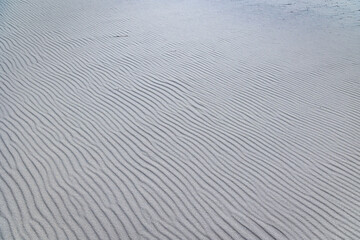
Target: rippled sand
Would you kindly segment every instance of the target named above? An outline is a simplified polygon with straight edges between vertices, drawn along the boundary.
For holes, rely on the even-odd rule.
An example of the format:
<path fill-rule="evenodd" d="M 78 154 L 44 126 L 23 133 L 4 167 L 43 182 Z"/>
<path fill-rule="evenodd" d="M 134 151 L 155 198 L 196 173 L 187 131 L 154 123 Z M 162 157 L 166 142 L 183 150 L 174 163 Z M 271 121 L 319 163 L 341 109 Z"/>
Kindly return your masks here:
<path fill-rule="evenodd" d="M 203 0 L 165 1 L 145 0 L 133 1 L 91 0 L 57 1 L 51 0 L 17 1 L 3 0 L 0 4 L 0 239 L 280 239 L 360 239 L 360 5 L 357 1 L 283 0 L 223 1 Z"/>

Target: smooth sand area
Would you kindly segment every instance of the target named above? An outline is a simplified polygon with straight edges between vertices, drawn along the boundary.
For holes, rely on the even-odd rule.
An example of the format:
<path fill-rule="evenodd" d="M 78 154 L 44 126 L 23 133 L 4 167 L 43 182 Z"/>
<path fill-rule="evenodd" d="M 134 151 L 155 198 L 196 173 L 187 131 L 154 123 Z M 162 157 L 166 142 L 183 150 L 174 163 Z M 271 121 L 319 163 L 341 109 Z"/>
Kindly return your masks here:
<path fill-rule="evenodd" d="M 185 239 L 256 239 L 299 240 L 360 239 L 360 2 L 355 0 L 120 0 L 20 0 L 0 0 L 0 239 Z"/>

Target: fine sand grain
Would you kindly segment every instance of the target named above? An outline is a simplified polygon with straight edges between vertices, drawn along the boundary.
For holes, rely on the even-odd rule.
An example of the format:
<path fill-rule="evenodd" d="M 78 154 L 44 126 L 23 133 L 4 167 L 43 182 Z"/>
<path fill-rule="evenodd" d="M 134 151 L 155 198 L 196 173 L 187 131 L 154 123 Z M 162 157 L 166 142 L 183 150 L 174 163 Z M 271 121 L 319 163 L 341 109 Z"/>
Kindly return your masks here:
<path fill-rule="evenodd" d="M 66 0 L 62 1 L 48 0 L 0 0 L 0 239 L 242 239 L 304 239 L 360 239 L 360 2 L 355 0 L 220 0 Z"/>

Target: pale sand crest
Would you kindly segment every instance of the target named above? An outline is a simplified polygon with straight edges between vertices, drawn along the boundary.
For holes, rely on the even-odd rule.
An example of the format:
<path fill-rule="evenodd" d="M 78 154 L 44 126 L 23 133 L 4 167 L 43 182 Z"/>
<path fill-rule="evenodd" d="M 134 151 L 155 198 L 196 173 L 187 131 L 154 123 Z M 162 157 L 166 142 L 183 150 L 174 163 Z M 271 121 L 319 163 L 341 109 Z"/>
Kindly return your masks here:
<path fill-rule="evenodd" d="M 214 1 L 91 0 L 60 1 L 48 0 L 21 1 L 1 0 L 0 5 L 0 239 L 315 239 L 360 239 L 360 36 L 359 32 L 360 4 L 356 1 L 276 0 Z"/>

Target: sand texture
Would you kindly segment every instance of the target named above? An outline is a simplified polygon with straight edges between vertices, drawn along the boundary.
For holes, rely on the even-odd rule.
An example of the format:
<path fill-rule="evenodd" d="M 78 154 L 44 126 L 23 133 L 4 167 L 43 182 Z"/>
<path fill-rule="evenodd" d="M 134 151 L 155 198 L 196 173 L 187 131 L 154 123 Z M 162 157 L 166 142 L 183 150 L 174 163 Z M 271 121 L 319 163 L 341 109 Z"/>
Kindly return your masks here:
<path fill-rule="evenodd" d="M 0 0 L 0 239 L 102 239 L 259 239 L 263 240 L 360 239 L 360 1 L 330 0 L 237 0 L 102 0 Z"/>

